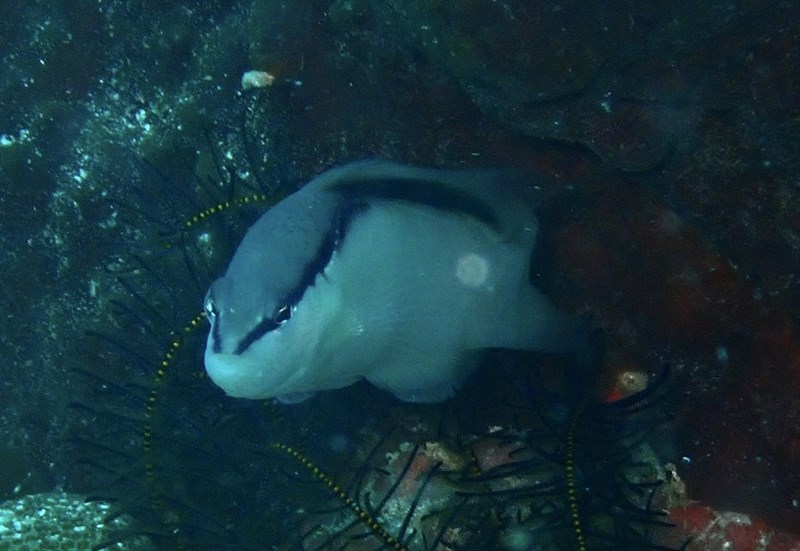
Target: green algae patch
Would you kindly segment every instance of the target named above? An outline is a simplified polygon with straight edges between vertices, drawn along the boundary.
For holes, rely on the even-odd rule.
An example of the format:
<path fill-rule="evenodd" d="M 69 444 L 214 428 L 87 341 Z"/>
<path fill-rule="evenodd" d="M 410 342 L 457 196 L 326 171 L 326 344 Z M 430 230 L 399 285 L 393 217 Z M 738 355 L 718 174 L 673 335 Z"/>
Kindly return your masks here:
<path fill-rule="evenodd" d="M 30 551 L 56 549 L 67 551 L 85 551 L 103 543 L 114 539 L 116 534 L 124 531 L 130 522 L 123 516 L 110 519 L 111 505 L 101 502 L 86 502 L 83 497 L 75 494 L 57 492 L 52 493 L 28 495 L 15 500 L 6 501 L 0 504 L 0 549 L 8 551 Z M 128 551 L 137 551 L 153 549 L 145 537 L 126 539 L 125 543 L 113 543 L 107 548 Z"/>

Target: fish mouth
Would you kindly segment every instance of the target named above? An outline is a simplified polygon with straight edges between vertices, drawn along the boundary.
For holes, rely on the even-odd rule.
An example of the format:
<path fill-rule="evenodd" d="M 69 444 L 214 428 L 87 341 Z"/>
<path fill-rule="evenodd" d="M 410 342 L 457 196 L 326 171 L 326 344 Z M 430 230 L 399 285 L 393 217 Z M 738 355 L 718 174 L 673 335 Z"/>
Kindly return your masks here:
<path fill-rule="evenodd" d="M 238 355 L 211 352 L 207 351 L 204 358 L 205 369 L 212 382 L 219 387 L 229 396 L 237 398 L 247 398 L 252 399 L 260 397 L 257 386 L 253 385 L 253 374 L 248 374 Z"/>

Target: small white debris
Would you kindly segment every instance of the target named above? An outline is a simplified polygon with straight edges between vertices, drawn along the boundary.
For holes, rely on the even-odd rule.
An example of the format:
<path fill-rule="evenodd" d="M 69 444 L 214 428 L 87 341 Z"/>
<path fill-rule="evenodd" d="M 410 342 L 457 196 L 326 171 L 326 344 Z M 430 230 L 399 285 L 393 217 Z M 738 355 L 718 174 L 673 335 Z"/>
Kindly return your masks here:
<path fill-rule="evenodd" d="M 265 71 L 255 70 L 251 70 L 244 73 L 241 80 L 241 86 L 243 90 L 248 90 L 254 88 L 263 88 L 271 86 L 275 80 L 275 76 Z"/>
<path fill-rule="evenodd" d="M 638 371 L 624 371 L 619 374 L 617 378 L 617 389 L 626 396 L 628 396 L 642 391 L 647 387 L 649 380 L 648 374 Z"/>

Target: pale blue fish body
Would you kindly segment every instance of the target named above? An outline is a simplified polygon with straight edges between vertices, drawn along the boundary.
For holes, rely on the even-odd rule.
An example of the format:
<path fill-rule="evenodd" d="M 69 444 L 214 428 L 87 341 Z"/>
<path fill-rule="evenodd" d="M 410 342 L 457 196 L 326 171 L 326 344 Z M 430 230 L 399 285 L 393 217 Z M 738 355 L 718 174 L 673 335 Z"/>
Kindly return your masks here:
<path fill-rule="evenodd" d="M 482 352 L 489 348 L 564 351 L 575 345 L 576 323 L 558 311 L 529 283 L 530 257 L 537 238 L 538 224 L 529 183 L 515 173 L 496 171 L 450 171 L 416 168 L 383 161 L 364 161 L 327 171 L 265 213 L 246 233 L 225 274 L 209 288 L 205 306 L 211 325 L 205 355 L 205 366 L 210 378 L 230 396 L 254 399 L 277 398 L 285 402 L 301 401 L 315 392 L 345 387 L 363 378 L 405 401 L 434 402 L 450 398 L 475 368 Z"/>

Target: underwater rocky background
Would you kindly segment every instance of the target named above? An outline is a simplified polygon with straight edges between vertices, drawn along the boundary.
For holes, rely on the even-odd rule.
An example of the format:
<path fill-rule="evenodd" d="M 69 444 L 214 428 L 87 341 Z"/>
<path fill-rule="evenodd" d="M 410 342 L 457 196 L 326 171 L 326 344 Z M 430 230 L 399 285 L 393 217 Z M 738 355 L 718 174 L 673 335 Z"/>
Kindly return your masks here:
<path fill-rule="evenodd" d="M 279 197 L 329 166 L 371 156 L 437 167 L 517 166 L 539 177 L 550 197 L 545 214 L 551 263 L 539 282 L 564 307 L 592 317 L 608 337 L 606 391 L 625 373 L 653 375 L 671 365 L 675 422 L 657 453 L 661 461 L 672 461 L 689 497 L 715 510 L 751 515 L 759 529 L 800 533 L 800 146 L 800 12 L 796 2 L 549 2 L 344 0 L 205 2 L 117 2 L 8 0 L 0 26 L 0 232 L 2 384 L 0 388 L 0 500 L 61 489 L 112 498 L 108 475 L 86 460 L 89 437 L 104 445 L 119 431 L 116 450 L 135 458 L 114 462 L 117 480 L 126 463 L 141 462 L 143 425 L 161 430 L 160 449 L 180 448 L 200 427 L 217 432 L 201 455 L 223 470 L 232 459 L 215 457 L 212 451 L 246 435 L 278 434 L 293 445 L 304 438 L 358 455 L 379 447 L 398 447 L 416 424 L 431 442 L 437 440 L 433 419 L 448 418 L 443 409 L 404 409 L 372 393 L 375 404 L 342 415 L 342 428 L 307 407 L 264 412 L 227 400 L 207 382 L 191 379 L 202 368 L 195 352 L 182 359 L 188 374 L 154 381 L 156 366 L 177 331 L 200 310 L 207 279 L 224 266 L 239 235 L 261 208 L 248 206 L 224 221 L 179 232 L 182 223 L 222 200 L 256 193 Z M 115 389 L 118 383 L 157 393 L 169 421 L 136 412 L 139 393 Z M 235 478 L 258 470 L 252 451 L 232 446 L 242 472 L 232 469 L 220 489 L 237 488 Z M 386 427 L 363 419 L 388 410 L 399 431 L 382 443 L 355 433 L 382 434 Z M 243 89 L 241 76 L 251 69 L 275 77 L 268 86 Z M 86 331 L 97 332 L 134 350 L 112 354 Z M 475 417 L 495 415 L 490 400 L 475 403 Z M 257 541 L 259 532 L 279 529 L 264 520 L 243 541 Z M 272 511 L 292 525 L 284 505 Z M 132 497 L 127 509 L 147 517 Z M 327 470 L 342 470 L 334 453 Z M 177 482 L 162 494 L 185 492 Z M 334 396 L 317 403 L 339 408 Z M 135 488 L 131 474 L 120 487 Z"/>

